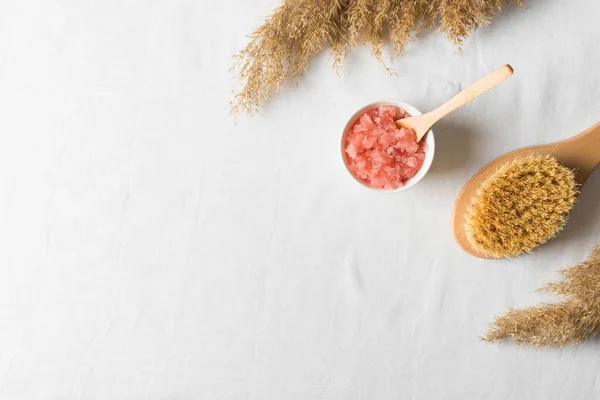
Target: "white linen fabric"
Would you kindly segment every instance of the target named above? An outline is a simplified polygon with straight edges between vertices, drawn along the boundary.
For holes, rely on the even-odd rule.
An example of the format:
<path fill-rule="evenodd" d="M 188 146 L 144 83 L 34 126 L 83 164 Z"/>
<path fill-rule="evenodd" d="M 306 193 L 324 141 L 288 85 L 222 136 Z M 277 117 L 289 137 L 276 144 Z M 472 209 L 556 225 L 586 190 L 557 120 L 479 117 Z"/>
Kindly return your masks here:
<path fill-rule="evenodd" d="M 597 339 L 577 348 L 548 351 L 487 344 L 478 339 L 494 316 L 511 307 L 523 307 L 554 298 L 531 293 L 545 282 L 557 279 L 556 271 L 583 260 L 600 239 L 600 171 L 591 177 L 564 233 L 534 253 L 511 260 L 485 261 L 465 254 L 454 242 L 449 223 L 454 199 L 470 176 L 491 159 L 516 148 L 568 138 L 600 121 L 600 2 L 593 0 L 528 0 L 526 8 L 508 7 L 488 28 L 475 31 L 459 50 L 440 33 L 428 33 L 411 43 L 404 54 L 389 63 L 400 75 L 391 77 L 363 48 L 352 51 L 337 78 L 326 52 L 314 59 L 297 89 L 286 89 L 255 116 L 234 121 L 228 106 L 234 84 L 231 56 L 247 43 L 247 36 L 276 5 L 276 1 L 3 0 L 0 9 L 0 399 L 346 399 L 588 399 L 600 397 L 600 346 Z M 426 178 L 407 192 L 386 195 L 367 190 L 352 180 L 341 163 L 339 141 L 345 120 L 362 105 L 383 98 L 400 98 L 425 111 L 438 105 L 475 80 L 507 62 L 516 69 L 513 78 L 442 120 L 434 128 L 438 153 Z"/>

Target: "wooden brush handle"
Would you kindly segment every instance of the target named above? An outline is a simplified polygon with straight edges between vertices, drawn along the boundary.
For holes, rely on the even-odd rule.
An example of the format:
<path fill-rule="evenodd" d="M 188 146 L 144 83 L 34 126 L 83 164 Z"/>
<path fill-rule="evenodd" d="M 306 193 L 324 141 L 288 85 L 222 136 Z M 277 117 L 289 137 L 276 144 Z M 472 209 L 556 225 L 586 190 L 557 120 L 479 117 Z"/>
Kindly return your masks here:
<path fill-rule="evenodd" d="M 467 103 L 496 86 L 508 78 L 514 73 L 513 68 L 507 64 L 498 69 L 477 81 L 456 95 L 446 103 L 426 114 L 431 115 L 430 120 L 431 126 L 440 119 L 446 115 Z"/>
<path fill-rule="evenodd" d="M 586 179 L 600 163 L 600 122 L 582 133 L 564 141 L 558 143 L 555 153 L 564 153 L 563 158 L 570 162 L 573 166 L 577 166 L 578 173 L 582 178 Z"/>

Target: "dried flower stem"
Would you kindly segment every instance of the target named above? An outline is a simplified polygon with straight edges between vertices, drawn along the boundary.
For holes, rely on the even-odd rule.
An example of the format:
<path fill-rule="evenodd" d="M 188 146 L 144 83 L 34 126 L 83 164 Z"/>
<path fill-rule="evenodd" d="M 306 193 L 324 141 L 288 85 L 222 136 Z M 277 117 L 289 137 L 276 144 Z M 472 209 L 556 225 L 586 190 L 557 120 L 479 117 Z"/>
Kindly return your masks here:
<path fill-rule="evenodd" d="M 416 35 L 425 28 L 431 28 L 438 24 L 440 30 L 445 32 L 452 41 L 458 44 L 474 29 L 487 24 L 495 14 L 501 10 L 502 0 L 284 0 L 267 21 L 251 35 L 249 44 L 236 57 L 235 69 L 241 85 L 231 104 L 234 113 L 253 113 L 273 95 L 279 92 L 286 81 L 295 81 L 306 70 L 309 58 L 320 52 L 325 43 L 330 44 L 335 69 L 341 65 L 348 49 L 358 45 L 370 47 L 374 56 L 385 66 L 382 52 L 385 32 L 389 31 L 395 55 L 401 53 L 411 35 Z M 521 5 L 523 0 L 504 0 Z"/>
<path fill-rule="evenodd" d="M 546 284 L 539 291 L 556 294 L 565 298 L 563 302 L 532 307 L 521 310 L 511 310 L 495 319 L 483 339 L 490 342 L 500 341 L 509 337 L 515 344 L 524 344 L 536 347 L 547 347 L 552 348 L 561 347 L 567 344 L 576 345 L 596 335 L 600 330 L 600 245 L 593 250 L 590 257 L 587 261 L 560 272 L 563 278 L 560 282 Z"/>

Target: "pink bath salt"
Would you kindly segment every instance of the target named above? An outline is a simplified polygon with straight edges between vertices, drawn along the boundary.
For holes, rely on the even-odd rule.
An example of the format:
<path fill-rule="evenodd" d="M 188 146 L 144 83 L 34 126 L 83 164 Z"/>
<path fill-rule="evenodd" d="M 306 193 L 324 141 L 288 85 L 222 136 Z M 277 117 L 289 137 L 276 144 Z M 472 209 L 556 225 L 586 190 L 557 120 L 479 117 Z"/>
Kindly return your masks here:
<path fill-rule="evenodd" d="M 424 163 L 426 147 L 424 140 L 417 144 L 415 132 L 411 129 L 397 128 L 394 121 L 411 116 L 407 112 L 397 107 L 389 105 L 380 105 L 380 106 L 365 112 L 349 130 L 345 139 L 345 150 L 350 171 L 360 180 L 372 187 L 384 189 L 395 189 L 404 185 L 407 180 L 415 176 Z"/>

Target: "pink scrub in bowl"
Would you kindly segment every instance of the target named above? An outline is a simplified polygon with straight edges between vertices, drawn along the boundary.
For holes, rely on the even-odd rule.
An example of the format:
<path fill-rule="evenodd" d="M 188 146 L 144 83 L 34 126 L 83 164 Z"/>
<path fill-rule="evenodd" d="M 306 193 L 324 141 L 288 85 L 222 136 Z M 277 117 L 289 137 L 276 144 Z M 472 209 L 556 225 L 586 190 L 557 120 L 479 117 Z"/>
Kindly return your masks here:
<path fill-rule="evenodd" d="M 405 190 L 413 186 L 425 175 L 431 164 L 434 152 L 434 139 L 431 129 L 420 142 L 416 143 L 416 133 L 410 129 L 396 127 L 395 120 L 421 114 L 416 108 L 404 102 L 393 100 L 388 100 L 372 104 L 364 107 L 353 115 L 346 125 L 342 139 L 342 155 L 346 168 L 358 182 L 374 190 L 393 192 Z"/>

